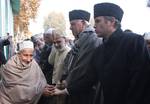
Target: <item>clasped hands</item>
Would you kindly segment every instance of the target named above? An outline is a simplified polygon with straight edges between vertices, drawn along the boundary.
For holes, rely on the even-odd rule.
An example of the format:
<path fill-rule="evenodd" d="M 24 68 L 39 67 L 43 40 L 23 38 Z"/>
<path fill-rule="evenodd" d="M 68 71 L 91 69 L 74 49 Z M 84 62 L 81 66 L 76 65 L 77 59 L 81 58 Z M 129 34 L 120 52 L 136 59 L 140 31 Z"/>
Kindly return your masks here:
<path fill-rule="evenodd" d="M 45 96 L 52 96 L 59 95 L 63 95 L 67 94 L 66 90 L 59 87 L 61 86 L 57 85 L 49 85 L 47 84 L 44 89 L 43 94 Z"/>

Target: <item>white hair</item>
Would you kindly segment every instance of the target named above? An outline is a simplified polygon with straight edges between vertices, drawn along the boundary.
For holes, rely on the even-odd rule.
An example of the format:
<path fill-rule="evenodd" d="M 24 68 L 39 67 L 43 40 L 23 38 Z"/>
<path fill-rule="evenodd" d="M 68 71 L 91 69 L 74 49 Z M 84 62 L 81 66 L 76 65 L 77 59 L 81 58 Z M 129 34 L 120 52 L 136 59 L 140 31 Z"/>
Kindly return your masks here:
<path fill-rule="evenodd" d="M 150 40 L 150 33 L 144 33 L 144 39 L 146 40 Z"/>
<path fill-rule="evenodd" d="M 88 26 L 91 24 L 89 22 L 85 20 L 85 24 Z"/>
<path fill-rule="evenodd" d="M 54 28 L 50 28 L 44 33 L 47 34 L 52 34 L 53 30 L 56 30 Z"/>

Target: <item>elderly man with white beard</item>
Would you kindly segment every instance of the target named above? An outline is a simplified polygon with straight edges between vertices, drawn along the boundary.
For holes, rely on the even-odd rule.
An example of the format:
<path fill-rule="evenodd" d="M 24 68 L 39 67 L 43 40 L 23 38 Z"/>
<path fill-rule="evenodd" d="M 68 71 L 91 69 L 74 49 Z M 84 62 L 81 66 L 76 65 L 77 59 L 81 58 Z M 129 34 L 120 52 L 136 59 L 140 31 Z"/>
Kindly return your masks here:
<path fill-rule="evenodd" d="M 52 82 L 55 86 L 56 83 L 56 87 L 60 88 L 61 87 L 60 84 L 61 86 L 60 82 L 62 75 L 64 72 L 64 61 L 66 57 L 66 56 L 70 50 L 71 48 L 68 46 L 67 41 L 63 34 L 64 33 L 62 33 L 58 30 L 54 30 L 54 35 L 53 33 L 54 41 L 53 39 L 54 48 L 53 46 L 52 51 L 49 56 L 49 60 L 48 60 L 51 65 L 53 65 L 53 69 L 54 67 L 53 71 Z M 65 96 L 61 95 L 63 96 L 60 95 L 58 96 L 52 97 L 54 98 L 53 103 L 56 104 L 65 104 Z"/>
<path fill-rule="evenodd" d="M 10 58 L 6 64 L 2 66 L 0 74 L 1 74 L 2 79 L 0 83 L 0 104 L 37 104 L 38 101 L 40 97 L 43 93 L 44 89 L 46 86 L 46 80 L 39 66 L 33 58 L 33 53 L 34 49 L 33 44 L 30 40 L 25 40 L 19 44 L 19 50 L 17 54 Z"/>

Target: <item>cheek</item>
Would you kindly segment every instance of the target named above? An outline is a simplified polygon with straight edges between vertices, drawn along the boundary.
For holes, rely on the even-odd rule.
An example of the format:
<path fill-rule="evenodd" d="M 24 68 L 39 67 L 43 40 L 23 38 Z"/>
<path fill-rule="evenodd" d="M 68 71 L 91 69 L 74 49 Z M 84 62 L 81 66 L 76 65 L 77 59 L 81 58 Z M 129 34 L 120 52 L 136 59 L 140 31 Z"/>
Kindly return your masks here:
<path fill-rule="evenodd" d="M 107 27 L 107 25 L 106 25 L 102 23 L 97 25 L 97 29 L 100 31 L 104 31 Z"/>
<path fill-rule="evenodd" d="M 63 43 L 58 46 L 61 48 L 65 47 L 64 46 L 64 44 Z"/>
<path fill-rule="evenodd" d="M 22 56 L 21 59 L 22 62 L 26 62 L 27 59 L 26 58 Z"/>
<path fill-rule="evenodd" d="M 27 63 L 31 61 L 32 61 L 33 57 L 29 56 L 27 57 L 22 57 L 22 62 Z"/>
<path fill-rule="evenodd" d="M 55 48 L 58 48 L 56 49 L 60 48 L 60 44 L 55 44 L 55 46 L 54 44 Z"/>
<path fill-rule="evenodd" d="M 82 27 L 82 25 L 80 24 L 76 24 L 74 27 L 75 32 L 76 31 L 79 31 Z"/>
<path fill-rule="evenodd" d="M 85 25 L 80 24 L 78 27 L 80 30 L 81 32 L 83 30 L 84 26 Z"/>
<path fill-rule="evenodd" d="M 60 49 L 64 48 L 66 46 L 64 45 L 66 44 L 62 43 L 58 45 L 57 48 Z"/>
<path fill-rule="evenodd" d="M 72 29 L 72 31 L 76 32 L 78 29 L 77 25 L 76 27 L 75 25 Z"/>
<path fill-rule="evenodd" d="M 100 32 L 102 30 L 102 26 L 100 24 L 96 24 L 98 25 L 95 25 L 95 30 L 96 32 Z"/>
<path fill-rule="evenodd" d="M 64 42 L 61 46 L 62 48 L 66 46 L 66 44 Z"/>
<path fill-rule="evenodd" d="M 28 60 L 26 59 L 28 58 L 24 57 L 21 59 L 26 62 Z"/>

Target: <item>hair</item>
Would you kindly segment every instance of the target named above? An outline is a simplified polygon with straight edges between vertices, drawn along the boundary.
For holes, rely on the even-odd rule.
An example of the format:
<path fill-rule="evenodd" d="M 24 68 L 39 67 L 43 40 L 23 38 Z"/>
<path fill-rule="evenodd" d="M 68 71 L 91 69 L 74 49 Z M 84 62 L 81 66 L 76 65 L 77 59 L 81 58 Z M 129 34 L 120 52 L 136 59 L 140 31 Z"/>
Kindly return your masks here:
<path fill-rule="evenodd" d="M 52 33 L 53 38 L 64 38 L 66 40 L 65 34 L 62 30 L 58 29 L 56 29 L 53 31 L 53 35 Z"/>
<path fill-rule="evenodd" d="M 124 32 L 131 32 L 133 31 L 129 29 L 125 29 Z"/>
<path fill-rule="evenodd" d="M 83 22 L 85 27 L 88 27 L 90 24 L 88 21 L 84 20 L 81 21 Z"/>
<path fill-rule="evenodd" d="M 145 32 L 143 35 L 143 38 L 146 40 L 150 40 L 150 33 L 149 32 Z"/>
<path fill-rule="evenodd" d="M 85 25 L 88 26 L 91 24 L 87 21 L 85 19 L 84 22 L 85 20 Z"/>
<path fill-rule="evenodd" d="M 27 38 L 27 39 L 22 40 L 24 41 L 33 41 L 31 39 Z"/>
<path fill-rule="evenodd" d="M 53 34 L 54 30 L 52 30 L 52 33 L 48 33 L 44 32 L 43 35 L 44 36 L 49 36 Z"/>
<path fill-rule="evenodd" d="M 120 28 L 121 26 L 121 24 L 119 20 L 115 18 L 115 28 Z M 104 16 L 105 19 L 112 22 L 114 19 L 114 17 L 110 16 Z"/>

